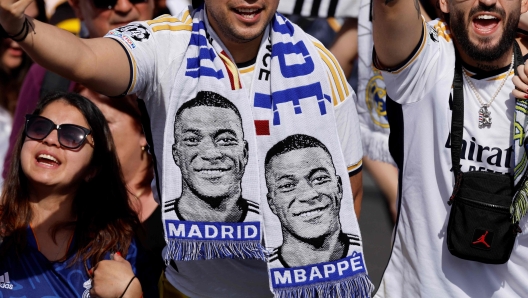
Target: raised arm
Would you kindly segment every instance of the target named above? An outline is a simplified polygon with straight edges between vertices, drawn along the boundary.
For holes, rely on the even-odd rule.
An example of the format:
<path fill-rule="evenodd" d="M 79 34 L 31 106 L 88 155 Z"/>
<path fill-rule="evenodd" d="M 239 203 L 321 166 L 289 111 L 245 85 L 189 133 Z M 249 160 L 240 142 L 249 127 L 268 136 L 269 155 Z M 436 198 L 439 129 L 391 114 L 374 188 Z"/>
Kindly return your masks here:
<path fill-rule="evenodd" d="M 527 32 L 528 32 L 528 12 L 526 13 L 521 14 L 519 22 L 519 24 L 518 28 Z"/>
<path fill-rule="evenodd" d="M 374 46 L 379 63 L 384 67 L 390 68 L 398 66 L 408 58 L 418 44 L 422 33 L 422 20 L 419 0 L 373 0 L 373 32 Z"/>
<path fill-rule="evenodd" d="M 24 26 L 28 26 L 29 34 L 18 42 L 34 61 L 48 69 L 72 80 L 82 83 L 86 86 L 107 95 L 114 96 L 123 93 L 126 89 L 129 81 L 130 71 L 127 55 L 123 48 L 115 41 L 106 38 L 88 39 L 81 39 L 70 33 L 54 26 L 43 23 L 23 15 L 24 9 L 34 0 L 0 0 L 0 22 L 7 34 L 17 39 L 24 37 Z M 30 22 L 25 25 L 26 19 Z"/>
<path fill-rule="evenodd" d="M 358 52 L 358 18 L 347 18 L 344 23 L 342 27 L 338 33 L 336 38 L 333 44 L 329 50 L 333 53 L 336 58 L 341 66 L 347 78 L 349 77 L 352 71 L 354 65 L 354 60 L 357 56 Z"/>

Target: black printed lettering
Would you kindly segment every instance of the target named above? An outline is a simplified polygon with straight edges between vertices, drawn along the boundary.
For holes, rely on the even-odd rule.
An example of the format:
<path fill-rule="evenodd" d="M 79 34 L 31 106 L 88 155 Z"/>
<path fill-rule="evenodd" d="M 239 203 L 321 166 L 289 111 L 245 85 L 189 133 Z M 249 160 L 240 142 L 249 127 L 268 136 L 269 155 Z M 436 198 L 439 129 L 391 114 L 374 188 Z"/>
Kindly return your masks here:
<path fill-rule="evenodd" d="M 462 140 L 462 147 L 460 155 L 460 158 L 465 160 L 466 158 L 466 152 L 467 144 L 466 140 Z"/>
<path fill-rule="evenodd" d="M 497 153 L 488 157 L 487 160 L 488 164 L 493 165 L 495 165 L 499 167 L 501 166 L 502 150 L 499 148 L 495 147 L 491 149 L 491 151 L 496 150 L 497 152 Z M 495 157 L 497 161 L 493 162 L 493 160 Z"/>
<path fill-rule="evenodd" d="M 487 147 L 482 147 L 480 144 L 478 147 L 477 160 L 477 162 L 482 162 L 482 155 L 483 151 L 489 151 L 489 147 L 485 146 Z"/>
<path fill-rule="evenodd" d="M 475 137 L 471 137 L 470 141 L 462 139 L 460 157 L 461 160 L 473 161 L 479 163 L 485 163 L 491 166 L 498 167 L 511 168 L 512 156 L 514 152 L 513 145 L 506 149 L 502 149 L 498 147 L 492 147 L 481 145 L 478 142 Z M 448 149 L 451 149 L 451 134 L 449 133 L 444 146 Z M 486 166 L 478 168 L 481 171 L 487 171 Z M 475 166 L 470 166 L 470 171 L 476 170 L 477 165 Z M 502 171 L 499 173 L 503 174 Z"/>
<path fill-rule="evenodd" d="M 511 158 L 511 156 L 513 152 L 513 146 L 511 146 L 505 150 L 506 152 L 505 166 L 506 168 L 510 168 Z"/>
<path fill-rule="evenodd" d="M 264 67 L 268 67 L 268 65 L 267 58 L 271 58 L 271 54 L 269 53 L 265 53 L 267 54 L 264 54 L 262 62 L 263 62 Z"/>
<path fill-rule="evenodd" d="M 268 81 L 269 79 L 270 71 L 265 69 L 260 69 L 259 78 L 259 80 L 262 80 L 262 75 L 264 72 L 265 76 L 265 80 Z"/>
<path fill-rule="evenodd" d="M 472 137 L 472 141 L 470 143 L 470 148 L 468 156 L 468 160 L 473 160 L 471 161 L 475 160 L 473 158 L 475 146 L 475 143 L 476 141 L 474 137 Z"/>

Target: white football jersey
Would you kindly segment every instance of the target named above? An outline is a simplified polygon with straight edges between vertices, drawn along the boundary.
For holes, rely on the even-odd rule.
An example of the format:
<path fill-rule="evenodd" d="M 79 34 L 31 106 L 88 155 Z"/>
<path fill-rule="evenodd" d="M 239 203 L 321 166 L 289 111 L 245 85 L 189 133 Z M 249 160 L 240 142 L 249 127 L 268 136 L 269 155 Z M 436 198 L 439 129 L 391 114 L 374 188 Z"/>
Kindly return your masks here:
<path fill-rule="evenodd" d="M 360 122 L 364 154 L 371 159 L 393 164 L 395 163 L 389 152 L 388 141 L 390 131 L 386 105 L 386 92 L 385 85 L 381 72 L 373 67 L 372 62 L 373 44 L 371 14 L 371 0 L 361 0 L 358 21 L 358 94 L 357 92 L 358 101 L 357 106 Z"/>
<path fill-rule="evenodd" d="M 174 91 L 180 82 L 177 77 L 180 67 L 185 67 L 184 58 L 191 37 L 192 19 L 189 11 L 185 10 L 174 16 L 162 16 L 152 21 L 136 22 L 109 32 L 106 36 L 117 40 L 127 52 L 132 75 L 127 93 L 137 93 L 138 97 L 144 100 L 149 115 L 157 169 L 156 174 L 164 201 L 177 198 L 181 190 L 181 174 L 174 162 L 172 153 L 174 122 L 176 110 L 182 103 L 182 95 Z M 257 260 L 215 259 L 217 260 L 175 261 L 177 269 L 172 266 L 167 267 L 166 276 L 170 283 L 187 296 L 194 297 L 262 297 L 271 296 L 266 262 Z M 335 116 L 342 150 L 349 174 L 353 174 L 361 170 L 363 154 L 359 132 L 359 123 L 355 106 L 355 93 L 351 91 L 350 95 L 334 102 Z M 326 68 L 326 72 L 320 75 L 330 77 L 336 91 L 344 94 L 345 87 L 352 91 L 350 85 L 340 83 L 345 79 L 336 59 L 322 45 L 319 52 Z M 254 66 L 247 66 L 238 69 L 242 82 L 242 89 L 250 90 L 253 76 L 256 72 Z M 243 191 L 243 198 L 249 198 L 260 192 L 246 187 Z M 257 160 L 257 151 L 249 150 L 250 159 Z M 250 97 L 248 92 L 248 100 L 253 101 Z M 265 197 L 259 201 L 266 201 Z"/>
<path fill-rule="evenodd" d="M 437 20 L 424 24 L 421 40 L 402 67 L 388 71 L 382 71 L 389 98 L 388 103 L 391 120 L 391 132 L 394 136 L 394 143 L 390 143 L 390 149 L 401 171 L 399 215 L 395 229 L 391 256 L 376 297 L 528 297 L 528 236 L 526 232 L 519 235 L 509 261 L 501 265 L 492 265 L 460 259 L 449 254 L 446 243 L 446 231 L 450 208 L 447 203 L 453 189 L 454 177 L 452 171 L 450 130 L 451 124 L 452 89 L 455 61 L 455 51 L 452 38 L 444 22 Z M 490 107 L 492 122 L 491 127 L 479 128 L 479 110 L 481 105 L 464 77 L 464 128 L 460 163 L 462 171 L 486 171 L 513 175 L 513 119 L 515 100 L 511 93 L 514 87 L 512 80 L 514 73 L 508 67 L 485 73 L 463 64 L 466 73 L 484 101 L 488 102 L 506 75 L 507 80 Z M 527 232 L 526 218 L 521 221 L 521 229 Z"/>

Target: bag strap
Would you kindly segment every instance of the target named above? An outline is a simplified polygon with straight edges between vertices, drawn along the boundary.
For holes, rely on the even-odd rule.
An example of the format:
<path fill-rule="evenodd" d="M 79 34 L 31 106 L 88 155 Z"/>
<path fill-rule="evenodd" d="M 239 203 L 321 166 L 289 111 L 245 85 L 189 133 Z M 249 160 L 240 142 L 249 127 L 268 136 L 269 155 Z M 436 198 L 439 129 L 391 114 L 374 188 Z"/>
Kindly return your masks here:
<path fill-rule="evenodd" d="M 460 173 L 460 155 L 463 132 L 464 110 L 463 78 L 462 77 L 462 67 L 458 53 L 456 51 L 456 58 L 453 85 L 453 99 L 452 110 L 451 133 L 451 148 L 452 170 L 456 177 L 458 177 Z"/>
<path fill-rule="evenodd" d="M 456 54 L 455 67 L 453 83 L 453 99 L 452 110 L 451 133 L 451 148 L 452 170 L 455 176 L 455 185 L 453 193 L 449 201 L 451 202 L 455 195 L 461 182 L 463 173 L 460 169 L 460 159 L 463 133 L 464 111 L 464 102 L 463 83 L 462 66 L 460 57 L 457 51 L 455 50 Z M 524 64 L 521 50 L 517 42 L 514 42 L 513 50 L 514 54 L 514 65 L 513 69 L 517 76 L 517 66 Z"/>

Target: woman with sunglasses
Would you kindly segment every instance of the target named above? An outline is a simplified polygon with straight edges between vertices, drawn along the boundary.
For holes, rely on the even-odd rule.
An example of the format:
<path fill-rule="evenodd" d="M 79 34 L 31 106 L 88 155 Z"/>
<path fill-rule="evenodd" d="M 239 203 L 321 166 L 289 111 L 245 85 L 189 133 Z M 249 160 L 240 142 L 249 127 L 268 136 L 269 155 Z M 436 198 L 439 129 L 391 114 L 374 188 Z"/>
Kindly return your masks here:
<path fill-rule="evenodd" d="M 140 224 L 136 214 L 129 205 L 126 187 L 123 182 L 110 131 L 103 115 L 92 102 L 77 94 L 57 93 L 44 98 L 38 105 L 34 113 L 26 117 L 25 129 L 18 139 L 9 173 L 4 185 L 0 208 L 0 235 L 4 240 L 0 247 L 0 294 L 4 297 L 89 297 L 93 276 L 99 264 L 104 262 L 103 269 L 114 268 L 119 274 L 110 289 L 122 297 L 141 297 L 141 282 L 149 288 L 151 277 L 139 268 L 141 257 L 134 238 L 134 232 Z M 101 261 L 110 259 L 115 252 L 118 262 Z"/>

